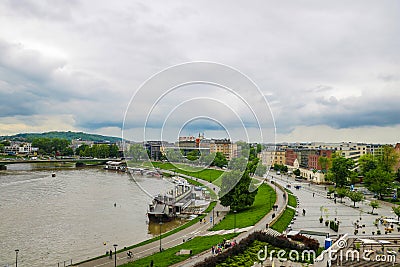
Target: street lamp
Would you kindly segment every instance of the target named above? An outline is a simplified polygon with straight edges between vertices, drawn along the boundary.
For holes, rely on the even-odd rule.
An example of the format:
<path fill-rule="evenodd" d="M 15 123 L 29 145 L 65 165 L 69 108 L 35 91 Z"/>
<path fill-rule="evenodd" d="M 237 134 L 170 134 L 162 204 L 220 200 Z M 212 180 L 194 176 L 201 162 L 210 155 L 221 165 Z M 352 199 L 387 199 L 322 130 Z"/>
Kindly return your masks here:
<path fill-rule="evenodd" d="M 159 249 L 161 253 L 162 250 L 162 242 L 161 244 L 162 240 L 161 233 L 162 224 L 162 220 L 160 218 L 160 224 L 159 222 L 160 228 L 159 226 L 160 230 L 160 244 Z"/>
<path fill-rule="evenodd" d="M 235 209 L 234 214 L 234 233 L 236 233 L 236 212 L 237 212 Z"/>
<path fill-rule="evenodd" d="M 19 249 L 17 249 L 15 250 L 16 256 L 16 260 L 15 267 L 17 267 L 18 263 L 18 255 Z"/>
<path fill-rule="evenodd" d="M 112 245 L 114 246 L 114 255 L 115 263 L 115 267 L 117 266 L 117 256 L 116 249 L 118 245 L 116 244 Z"/>

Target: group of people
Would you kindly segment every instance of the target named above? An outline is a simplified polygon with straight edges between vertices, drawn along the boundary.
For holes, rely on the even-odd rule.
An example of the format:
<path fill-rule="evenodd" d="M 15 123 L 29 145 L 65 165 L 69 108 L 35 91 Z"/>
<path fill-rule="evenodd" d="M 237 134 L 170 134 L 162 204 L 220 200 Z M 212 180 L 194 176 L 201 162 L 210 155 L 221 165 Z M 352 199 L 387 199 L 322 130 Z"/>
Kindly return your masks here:
<path fill-rule="evenodd" d="M 231 241 L 224 239 L 223 242 L 220 243 L 215 246 L 212 246 L 211 251 L 212 255 L 216 255 L 222 252 L 223 250 L 236 245 L 236 241 L 229 242 Z"/>

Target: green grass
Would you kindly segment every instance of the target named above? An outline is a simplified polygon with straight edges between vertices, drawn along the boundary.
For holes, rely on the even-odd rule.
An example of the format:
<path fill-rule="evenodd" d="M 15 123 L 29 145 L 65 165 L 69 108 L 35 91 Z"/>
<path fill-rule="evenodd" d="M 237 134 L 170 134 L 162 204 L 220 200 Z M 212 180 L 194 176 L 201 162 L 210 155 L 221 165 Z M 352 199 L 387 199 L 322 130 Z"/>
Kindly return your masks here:
<path fill-rule="evenodd" d="M 294 216 L 295 212 L 292 208 L 286 208 L 281 217 L 273 224 L 271 228 L 281 233 L 287 228 Z"/>
<path fill-rule="evenodd" d="M 258 192 L 255 198 L 253 205 L 247 209 L 240 212 L 236 213 L 236 228 L 242 228 L 254 225 L 261 219 L 271 210 L 271 206 L 275 203 L 276 195 L 273 188 L 265 184 L 263 184 L 258 188 Z M 235 224 L 235 217 L 234 212 L 229 212 L 222 221 L 213 227 L 212 230 L 233 229 Z M 217 221 L 220 218 L 216 218 Z"/>
<path fill-rule="evenodd" d="M 221 170 L 210 169 L 206 169 L 199 167 L 194 167 L 183 164 L 175 163 L 177 164 L 172 164 L 168 162 L 167 163 L 159 162 L 152 162 L 153 166 L 157 168 L 173 171 L 175 171 L 178 173 L 191 176 L 193 177 L 202 179 L 207 181 L 212 182 L 219 178 L 223 173 L 223 171 Z"/>
<path fill-rule="evenodd" d="M 295 196 L 291 194 L 288 194 L 288 205 L 295 208 L 297 207 L 297 200 Z"/>
<path fill-rule="evenodd" d="M 224 238 L 227 239 L 231 239 L 238 234 L 228 234 L 226 235 L 219 235 L 209 236 L 197 237 L 180 245 L 168 249 L 160 253 L 157 253 L 144 258 L 139 259 L 133 262 L 122 265 L 126 267 L 135 266 L 149 266 L 152 259 L 155 266 L 160 267 L 169 266 L 182 261 L 192 256 L 200 253 L 211 248 L 212 246 L 222 242 Z M 181 249 L 185 249 L 192 250 L 192 255 L 176 255 Z"/>

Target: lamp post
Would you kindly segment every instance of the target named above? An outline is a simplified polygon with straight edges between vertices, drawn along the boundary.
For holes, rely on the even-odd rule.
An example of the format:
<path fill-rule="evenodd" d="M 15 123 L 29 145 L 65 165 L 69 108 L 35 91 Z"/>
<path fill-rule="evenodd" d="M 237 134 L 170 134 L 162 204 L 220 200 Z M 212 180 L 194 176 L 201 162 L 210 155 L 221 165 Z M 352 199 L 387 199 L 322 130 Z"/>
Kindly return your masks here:
<path fill-rule="evenodd" d="M 162 221 L 160 218 L 160 224 L 159 222 L 160 228 L 159 226 L 160 230 L 160 242 L 159 249 L 161 253 L 162 250 L 162 245 L 161 241 L 162 243 L 161 230 L 162 225 Z"/>
<path fill-rule="evenodd" d="M 114 246 L 114 255 L 115 263 L 115 267 L 117 266 L 117 256 L 116 249 L 118 245 L 116 244 L 112 245 Z"/>
<path fill-rule="evenodd" d="M 214 227 L 215 215 L 214 217 L 214 212 L 215 206 L 213 209 L 212 222 Z"/>
<path fill-rule="evenodd" d="M 236 233 L 236 212 L 237 212 L 235 209 L 234 214 L 234 233 Z"/>
<path fill-rule="evenodd" d="M 18 263 L 18 255 L 19 249 L 17 249 L 15 250 L 16 256 L 16 260 L 15 267 L 17 267 Z"/>

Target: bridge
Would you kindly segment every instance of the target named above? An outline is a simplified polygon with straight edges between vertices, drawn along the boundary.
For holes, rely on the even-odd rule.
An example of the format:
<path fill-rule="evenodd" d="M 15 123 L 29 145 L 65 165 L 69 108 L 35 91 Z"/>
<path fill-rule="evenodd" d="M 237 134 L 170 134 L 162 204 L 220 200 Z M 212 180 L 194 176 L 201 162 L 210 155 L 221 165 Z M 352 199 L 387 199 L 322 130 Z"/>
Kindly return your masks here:
<path fill-rule="evenodd" d="M 15 164 L 19 164 L 26 163 L 24 164 L 36 163 L 34 164 L 41 163 L 80 163 L 84 164 L 87 163 L 104 164 L 108 161 L 120 161 L 123 159 L 119 158 L 96 158 L 91 159 L 71 158 L 67 158 L 63 159 L 39 159 L 31 160 L 33 159 L 23 160 L 19 159 L 13 160 L 15 159 L 9 160 L 0 160 L 0 170 L 5 170 L 7 169 L 6 165 Z M 95 164 L 90 164 L 93 165 Z"/>

